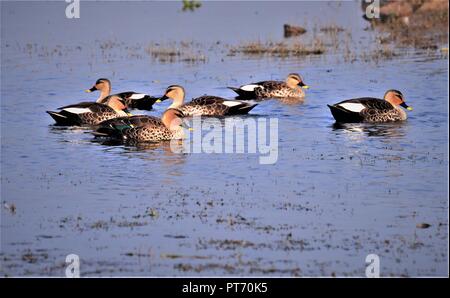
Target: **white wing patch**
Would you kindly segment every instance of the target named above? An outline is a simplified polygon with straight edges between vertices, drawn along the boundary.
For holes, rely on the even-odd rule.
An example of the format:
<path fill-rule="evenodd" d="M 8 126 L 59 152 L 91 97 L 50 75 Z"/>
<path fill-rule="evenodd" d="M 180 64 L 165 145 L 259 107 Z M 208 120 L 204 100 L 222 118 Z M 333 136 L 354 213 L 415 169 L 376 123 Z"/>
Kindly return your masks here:
<path fill-rule="evenodd" d="M 258 87 L 263 88 L 262 86 L 254 84 L 250 84 L 248 85 L 244 85 L 240 87 L 241 90 L 248 91 L 253 91 Z"/>
<path fill-rule="evenodd" d="M 70 113 L 77 114 L 81 114 L 89 112 L 90 112 L 92 111 L 88 108 L 67 108 L 62 110 L 69 112 Z"/>
<path fill-rule="evenodd" d="M 147 95 L 145 94 L 135 93 L 133 94 L 128 98 L 133 99 L 141 99 L 145 97 Z"/>
<path fill-rule="evenodd" d="M 342 107 L 347 110 L 350 111 L 359 113 L 360 112 L 366 108 L 363 104 L 357 103 L 343 103 L 338 105 L 341 107 Z"/>
<path fill-rule="evenodd" d="M 224 101 L 223 104 L 229 107 L 236 106 L 236 105 L 240 105 L 243 103 L 239 101 L 228 100 L 230 101 Z"/>

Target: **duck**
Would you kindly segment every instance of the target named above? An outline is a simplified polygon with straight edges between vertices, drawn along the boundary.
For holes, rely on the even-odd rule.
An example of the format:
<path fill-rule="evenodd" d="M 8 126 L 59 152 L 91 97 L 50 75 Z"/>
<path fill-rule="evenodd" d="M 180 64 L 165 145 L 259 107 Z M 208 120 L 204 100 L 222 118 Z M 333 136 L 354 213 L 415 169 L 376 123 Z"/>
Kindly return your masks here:
<path fill-rule="evenodd" d="M 229 100 L 219 97 L 206 95 L 193 99 L 189 103 L 184 103 L 185 95 L 185 89 L 179 85 L 170 85 L 166 90 L 163 96 L 158 101 L 163 101 L 167 99 L 171 99 L 174 101 L 168 108 L 180 110 L 184 116 L 224 116 L 246 114 L 258 104 L 249 101 Z"/>
<path fill-rule="evenodd" d="M 121 117 L 104 121 L 98 125 L 93 134 L 95 137 L 106 137 L 112 139 L 120 140 L 126 143 L 135 143 L 158 142 L 176 139 L 184 139 L 184 128 L 182 124 L 183 113 L 177 109 L 170 108 L 165 111 L 160 119 L 156 117 L 145 115 L 135 115 L 128 117 Z"/>
<path fill-rule="evenodd" d="M 131 114 L 122 100 L 117 97 L 110 97 L 105 103 L 89 102 L 83 102 L 69 105 L 58 108 L 59 112 L 53 111 L 45 111 L 56 121 L 56 125 L 67 126 L 77 126 L 96 125 L 103 121 L 114 118 L 126 116 L 130 116 Z"/>
<path fill-rule="evenodd" d="M 389 89 L 385 94 L 383 99 L 367 97 L 345 100 L 332 105 L 328 105 L 333 116 L 337 122 L 368 122 L 372 123 L 377 122 L 388 122 L 403 121 L 407 119 L 407 114 L 402 108 L 411 111 L 414 109 L 406 104 L 403 94 L 399 91 L 394 89 Z"/>
<path fill-rule="evenodd" d="M 297 73 L 290 73 L 286 78 L 285 82 L 279 81 L 264 81 L 243 85 L 238 88 L 232 87 L 227 87 L 239 95 L 236 99 L 255 99 L 278 98 L 297 98 L 301 99 L 305 97 L 305 93 L 302 89 L 307 89 L 310 87 L 304 83 L 302 77 Z"/>
<path fill-rule="evenodd" d="M 100 95 L 96 102 L 99 103 L 104 103 L 111 97 L 119 97 L 125 104 L 129 109 L 148 110 L 152 110 L 153 104 L 157 101 L 158 97 L 153 97 L 149 95 L 143 93 L 139 93 L 131 91 L 123 92 L 115 94 L 110 95 L 112 87 L 111 82 L 108 78 L 99 78 L 95 83 L 90 89 L 84 90 L 88 93 L 96 91 L 100 91 Z"/>

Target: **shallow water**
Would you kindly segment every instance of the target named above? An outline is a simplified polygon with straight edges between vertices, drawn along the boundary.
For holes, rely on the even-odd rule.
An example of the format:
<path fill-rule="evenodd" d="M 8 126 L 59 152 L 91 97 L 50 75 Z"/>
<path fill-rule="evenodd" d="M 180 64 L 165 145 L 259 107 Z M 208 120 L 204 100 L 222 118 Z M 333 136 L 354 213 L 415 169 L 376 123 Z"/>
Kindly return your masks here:
<path fill-rule="evenodd" d="M 9 276 L 64 276 L 66 255 L 74 253 L 80 256 L 82 276 L 260 275 L 303 276 L 365 276 L 366 256 L 372 253 L 379 254 L 382 276 L 448 276 L 448 90 L 448 60 L 440 55 L 413 51 L 394 59 L 346 62 L 342 53 L 303 57 L 230 56 L 227 45 L 247 40 L 282 40 L 282 25 L 287 22 L 297 23 L 313 30 L 314 26 L 337 24 L 352 32 L 353 42 L 363 48 L 372 46 L 358 3 L 268 2 L 204 3 L 198 11 L 183 13 L 179 2 L 83 3 L 80 20 L 64 19 L 65 3 L 41 2 L 2 2 L 1 105 L 1 272 Z M 167 85 L 178 83 L 186 87 L 187 99 L 208 93 L 230 98 L 235 94 L 223 87 L 267 79 L 283 79 L 289 72 L 300 72 L 310 87 L 304 104 L 287 105 L 274 100 L 262 102 L 244 118 L 273 117 L 278 119 L 278 161 L 272 165 L 260 165 L 258 154 L 177 154 L 171 152 L 168 143 L 143 149 L 127 146 L 108 146 L 95 141 L 87 129 L 68 129 L 55 127 L 45 111 L 70 103 L 96 99 L 95 95 L 82 93 L 100 76 L 112 79 L 114 91 L 133 90 L 160 95 Z M 326 105 L 351 97 L 368 96 L 380 97 L 390 88 L 400 89 L 414 110 L 404 123 L 372 125 L 360 124 L 336 126 Z M 193 58 L 203 54 L 206 58 L 187 62 L 177 58 L 172 62 L 145 55 L 144 46 L 151 43 L 181 41 L 194 41 L 187 51 Z M 159 115 L 170 104 L 165 101 L 148 114 Z M 429 229 L 417 229 L 416 224 L 431 223 Z M 2 205 L 16 205 L 14 213 Z M 124 26 L 123 16 L 133 16 Z"/>

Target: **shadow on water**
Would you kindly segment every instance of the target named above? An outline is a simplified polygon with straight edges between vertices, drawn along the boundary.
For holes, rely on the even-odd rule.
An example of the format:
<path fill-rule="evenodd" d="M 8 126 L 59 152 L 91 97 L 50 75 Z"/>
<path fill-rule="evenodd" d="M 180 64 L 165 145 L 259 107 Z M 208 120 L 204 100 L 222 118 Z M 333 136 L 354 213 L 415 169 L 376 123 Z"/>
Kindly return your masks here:
<path fill-rule="evenodd" d="M 342 131 L 348 133 L 362 133 L 370 137 L 388 137 L 397 138 L 405 136 L 404 123 L 400 122 L 388 123 L 379 123 L 375 124 L 371 123 L 343 123 L 335 122 L 332 126 L 332 131 Z"/>

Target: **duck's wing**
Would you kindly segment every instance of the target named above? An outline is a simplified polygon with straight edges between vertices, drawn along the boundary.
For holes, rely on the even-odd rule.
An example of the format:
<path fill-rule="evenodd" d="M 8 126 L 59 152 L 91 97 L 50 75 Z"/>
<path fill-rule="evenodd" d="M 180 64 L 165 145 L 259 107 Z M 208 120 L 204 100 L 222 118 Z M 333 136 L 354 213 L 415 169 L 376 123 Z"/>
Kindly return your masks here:
<path fill-rule="evenodd" d="M 128 92 L 122 92 L 115 95 L 121 98 L 122 98 L 127 107 L 131 109 L 148 110 L 152 110 L 152 105 L 156 102 L 158 98 L 156 97 L 151 96 L 147 94 L 134 92 L 132 91 L 126 91 Z"/>
<path fill-rule="evenodd" d="M 198 108 L 200 114 L 214 116 L 220 116 L 238 114 L 243 114 L 247 113 L 258 104 L 252 102 L 235 100 L 228 100 L 220 97 L 214 96 L 202 96 L 194 99 L 188 104 L 190 107 L 194 107 Z"/>
<path fill-rule="evenodd" d="M 347 100 L 338 103 L 333 106 L 335 106 L 347 110 L 347 111 L 359 113 L 366 110 L 367 111 L 374 110 L 378 111 L 387 110 L 391 110 L 395 108 L 388 102 L 382 99 L 366 97 L 362 98 L 359 98 Z"/>
<path fill-rule="evenodd" d="M 58 112 L 50 111 L 46 112 L 55 120 L 57 125 L 63 125 L 67 126 L 76 125 L 92 124 L 96 122 L 98 118 L 107 117 L 112 117 L 116 114 L 114 110 L 106 105 L 93 102 L 83 102 L 60 107 Z"/>
<path fill-rule="evenodd" d="M 219 104 L 226 100 L 226 99 L 220 97 L 214 96 L 210 96 L 206 95 L 196 98 L 192 99 L 189 104 L 191 104 L 201 106 L 207 106 L 215 104 Z"/>
<path fill-rule="evenodd" d="M 124 117 L 120 117 L 112 119 L 107 120 L 100 123 L 97 128 L 93 134 L 97 136 L 107 137 L 117 139 L 122 139 L 124 135 L 128 133 L 131 129 L 135 129 L 140 128 L 145 126 L 152 127 L 159 127 L 164 126 L 160 119 L 152 116 L 142 115 L 133 115 L 135 116 Z"/>
<path fill-rule="evenodd" d="M 73 104 L 65 106 L 58 108 L 59 110 L 70 113 L 75 114 L 96 113 L 101 113 L 114 111 L 113 109 L 108 106 L 107 105 L 94 102 L 80 102 L 82 103 Z"/>
<path fill-rule="evenodd" d="M 134 116 L 120 117 L 116 118 L 107 120 L 100 123 L 99 126 L 102 127 L 111 127 L 127 126 L 134 127 L 141 126 L 149 124 L 154 125 L 158 125 L 162 122 L 157 118 L 152 116 L 142 115 L 132 115 Z"/>
<path fill-rule="evenodd" d="M 257 85 L 264 89 L 269 89 L 269 90 L 278 88 L 285 85 L 285 82 L 279 81 L 262 81 L 254 84 Z"/>
<path fill-rule="evenodd" d="M 390 103 L 386 101 L 381 99 L 365 97 L 366 98 L 359 98 L 347 100 L 338 103 L 333 105 L 328 105 L 333 116 L 338 122 L 360 122 L 369 119 L 375 115 L 386 114 L 391 112 L 395 109 Z"/>

